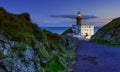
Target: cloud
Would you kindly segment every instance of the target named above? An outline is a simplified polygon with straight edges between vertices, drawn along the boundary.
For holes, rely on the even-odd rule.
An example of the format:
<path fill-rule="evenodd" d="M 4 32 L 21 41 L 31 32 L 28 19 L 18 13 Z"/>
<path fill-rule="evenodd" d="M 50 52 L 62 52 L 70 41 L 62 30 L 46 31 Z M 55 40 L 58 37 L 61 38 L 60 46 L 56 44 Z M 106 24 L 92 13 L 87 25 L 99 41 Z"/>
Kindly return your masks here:
<path fill-rule="evenodd" d="M 84 23 L 92 24 L 96 26 L 103 26 L 109 23 L 112 19 L 113 18 L 95 18 L 97 19 L 86 20 Z"/>
<path fill-rule="evenodd" d="M 74 15 L 49 15 L 49 17 L 56 18 L 66 18 L 75 19 L 77 17 Z"/>
<path fill-rule="evenodd" d="M 49 15 L 49 17 L 56 18 L 67 18 L 72 19 L 76 19 L 76 15 Z M 82 18 L 84 20 L 86 20 L 98 18 L 97 16 L 89 15 L 83 15 Z"/>
<path fill-rule="evenodd" d="M 109 23 L 112 19 L 113 18 L 99 18 L 97 19 L 88 20 L 86 21 L 91 22 L 98 23 L 105 24 Z"/>
<path fill-rule="evenodd" d="M 52 19 L 44 19 L 36 18 L 32 18 L 32 21 L 36 23 L 60 23 L 60 21 Z"/>

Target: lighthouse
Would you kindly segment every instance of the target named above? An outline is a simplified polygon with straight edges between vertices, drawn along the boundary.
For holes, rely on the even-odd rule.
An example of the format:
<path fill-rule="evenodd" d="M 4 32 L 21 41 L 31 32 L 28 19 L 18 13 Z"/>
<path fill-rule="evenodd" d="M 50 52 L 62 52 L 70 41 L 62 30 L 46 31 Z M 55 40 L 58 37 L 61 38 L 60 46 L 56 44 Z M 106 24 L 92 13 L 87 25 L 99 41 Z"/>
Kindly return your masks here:
<path fill-rule="evenodd" d="M 82 16 L 80 12 L 81 11 L 79 11 L 76 16 L 76 24 L 73 24 L 72 26 L 72 30 L 75 37 L 82 37 L 88 39 L 90 39 L 93 34 L 94 36 L 94 25 L 88 24 L 82 24 Z"/>
<path fill-rule="evenodd" d="M 80 12 L 80 10 L 77 14 L 76 21 L 76 25 L 77 25 L 81 26 L 82 24 L 82 16 Z"/>

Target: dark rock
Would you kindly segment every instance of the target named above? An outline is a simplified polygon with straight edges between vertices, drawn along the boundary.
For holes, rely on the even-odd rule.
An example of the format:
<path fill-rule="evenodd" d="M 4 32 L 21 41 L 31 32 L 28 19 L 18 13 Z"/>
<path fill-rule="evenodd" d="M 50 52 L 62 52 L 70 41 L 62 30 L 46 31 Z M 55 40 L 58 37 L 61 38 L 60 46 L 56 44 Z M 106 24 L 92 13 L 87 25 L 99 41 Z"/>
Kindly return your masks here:
<path fill-rule="evenodd" d="M 6 40 L 4 36 L 2 35 L 0 35 L 0 41 L 5 42 L 6 42 Z"/>
<path fill-rule="evenodd" d="M 23 51 L 23 52 L 19 50 L 19 48 L 15 50 L 14 51 L 12 47 L 17 43 L 14 41 L 8 41 L 10 42 L 7 42 L 3 43 L 5 42 L 0 42 L 0 53 L 1 51 L 0 57 L 1 55 L 0 60 L 0 64 L 2 64 L 2 67 L 0 68 L 0 72 L 35 72 L 36 70 L 40 70 L 41 69 L 41 65 L 39 57 L 36 55 L 35 57 L 34 52 L 35 52 L 33 48 L 31 46 L 27 45 L 26 44 L 27 50 Z M 23 56 L 24 57 L 20 57 L 19 55 L 20 53 L 18 52 L 22 52 Z M 24 43 L 19 43 L 19 45 L 22 44 Z M 3 38 L 0 39 L 2 40 L 4 39 Z M 8 39 L 4 38 L 6 40 Z M 2 37 L 4 36 L 0 36 Z"/>
<path fill-rule="evenodd" d="M 23 53 L 25 61 L 26 62 L 28 62 L 34 59 L 34 50 L 29 46 L 27 46 L 27 50 Z"/>
<path fill-rule="evenodd" d="M 80 40 L 77 38 L 69 36 L 63 36 L 65 44 L 67 47 L 67 48 L 72 49 L 72 48 L 76 49 L 77 48 L 79 43 L 80 43 Z"/>

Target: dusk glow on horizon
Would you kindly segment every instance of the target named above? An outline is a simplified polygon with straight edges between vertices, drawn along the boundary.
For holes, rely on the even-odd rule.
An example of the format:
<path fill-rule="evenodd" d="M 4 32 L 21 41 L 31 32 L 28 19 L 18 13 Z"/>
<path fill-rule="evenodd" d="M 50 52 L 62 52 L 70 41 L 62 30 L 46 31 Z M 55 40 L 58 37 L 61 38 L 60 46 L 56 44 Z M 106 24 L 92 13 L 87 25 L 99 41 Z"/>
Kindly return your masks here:
<path fill-rule="evenodd" d="M 29 13 L 33 22 L 38 24 L 39 26 L 44 27 L 66 27 L 70 26 L 76 22 L 75 16 L 76 16 L 78 11 L 80 11 L 83 17 L 83 24 L 92 24 L 96 26 L 102 26 L 106 24 L 111 21 L 111 20 L 115 18 L 120 17 L 120 8 L 119 10 L 120 4 L 120 0 L 35 0 L 37 1 L 33 0 L 1 0 L 0 3 L 0 7 L 1 7 L 5 8 L 8 12 L 16 14 L 20 14 L 25 12 Z"/>

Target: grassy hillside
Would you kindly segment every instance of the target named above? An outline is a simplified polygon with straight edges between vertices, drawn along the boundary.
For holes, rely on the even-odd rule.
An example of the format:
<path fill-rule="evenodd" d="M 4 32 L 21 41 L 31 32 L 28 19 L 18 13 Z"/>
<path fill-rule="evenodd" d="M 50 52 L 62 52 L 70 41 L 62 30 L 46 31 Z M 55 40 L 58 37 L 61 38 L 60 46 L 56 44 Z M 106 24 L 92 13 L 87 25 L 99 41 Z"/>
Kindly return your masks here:
<path fill-rule="evenodd" d="M 12 48 L 16 50 L 15 51 L 20 48 L 22 48 L 23 51 L 22 52 L 26 50 L 26 46 L 25 46 L 26 44 L 31 45 L 35 52 L 35 55 L 39 56 L 41 63 L 41 67 L 42 67 L 40 71 L 38 70 L 35 72 L 41 72 L 39 71 L 46 72 L 60 72 L 67 71 L 67 61 L 73 58 L 74 56 L 75 58 L 75 52 L 74 54 L 73 50 L 67 49 L 66 50 L 65 43 L 62 37 L 57 34 L 53 33 L 50 32 L 45 30 L 41 30 L 37 25 L 37 24 L 32 23 L 30 17 L 28 13 L 18 14 L 20 15 L 16 14 L 13 14 L 9 13 L 2 8 L 0 8 L 0 35 L 2 35 L 6 37 L 8 38 L 6 39 L 13 41 L 18 42 L 18 44 L 13 46 Z M 23 44 L 21 47 L 21 43 Z"/>
<path fill-rule="evenodd" d="M 40 40 L 41 40 L 42 36 L 42 33 L 39 27 L 35 24 L 34 24 L 31 22 L 29 14 L 25 13 L 19 15 L 7 13 L 3 8 L 0 8 L 0 34 L 4 35 L 9 39 L 16 41 L 23 42 L 30 44 L 34 43 L 35 41 L 35 39 Z"/>
<path fill-rule="evenodd" d="M 117 19 L 114 19 L 110 22 L 97 31 L 94 36 L 93 36 L 91 41 L 92 41 L 99 44 L 103 44 L 109 46 L 117 46 L 118 47 L 119 46 L 120 48 L 120 18 L 115 18 Z"/>
<path fill-rule="evenodd" d="M 72 28 L 70 28 L 68 29 L 61 34 L 61 35 L 65 35 L 69 33 L 72 33 Z"/>

